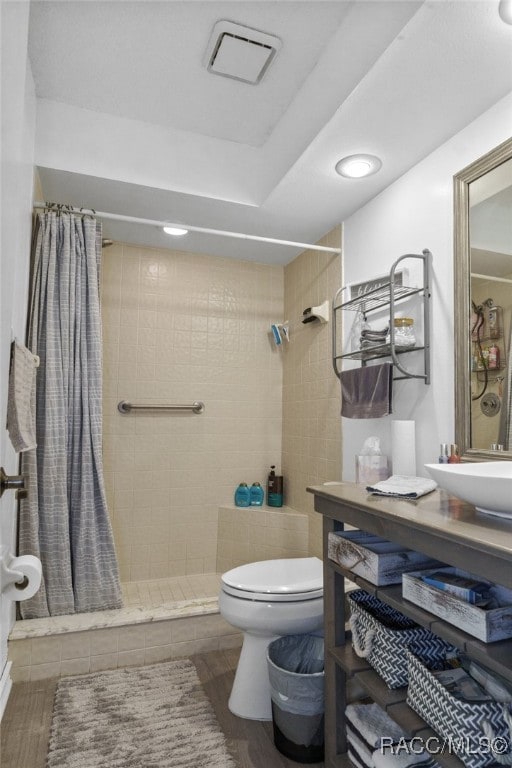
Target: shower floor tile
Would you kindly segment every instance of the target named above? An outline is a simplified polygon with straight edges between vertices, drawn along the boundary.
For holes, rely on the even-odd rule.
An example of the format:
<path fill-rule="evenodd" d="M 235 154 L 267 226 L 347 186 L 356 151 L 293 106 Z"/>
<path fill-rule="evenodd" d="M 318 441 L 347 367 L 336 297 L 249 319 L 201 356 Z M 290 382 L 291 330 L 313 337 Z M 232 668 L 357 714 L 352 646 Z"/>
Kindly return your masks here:
<path fill-rule="evenodd" d="M 191 599 L 217 597 L 220 587 L 220 574 L 211 573 L 209 574 L 198 574 L 135 582 L 127 582 L 122 584 L 123 597 L 126 607 L 134 607 L 147 608 L 161 606 L 173 602 Z"/>
<path fill-rule="evenodd" d="M 188 575 L 136 582 L 126 582 L 121 585 L 124 602 L 124 608 L 37 619 L 18 620 L 10 634 L 10 640 L 16 640 L 60 634 L 67 632 L 78 632 L 96 629 L 218 613 L 218 595 L 220 587 L 220 573 Z"/>

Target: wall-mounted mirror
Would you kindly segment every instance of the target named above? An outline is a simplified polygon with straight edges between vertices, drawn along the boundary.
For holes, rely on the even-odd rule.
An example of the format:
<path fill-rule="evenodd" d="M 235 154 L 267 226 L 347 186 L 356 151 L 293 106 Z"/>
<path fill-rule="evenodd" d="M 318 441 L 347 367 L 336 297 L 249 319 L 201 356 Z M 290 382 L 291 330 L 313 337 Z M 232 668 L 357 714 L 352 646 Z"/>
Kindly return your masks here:
<path fill-rule="evenodd" d="M 454 177 L 455 277 L 455 435 L 462 456 L 467 460 L 512 460 L 512 138 L 467 167 Z"/>

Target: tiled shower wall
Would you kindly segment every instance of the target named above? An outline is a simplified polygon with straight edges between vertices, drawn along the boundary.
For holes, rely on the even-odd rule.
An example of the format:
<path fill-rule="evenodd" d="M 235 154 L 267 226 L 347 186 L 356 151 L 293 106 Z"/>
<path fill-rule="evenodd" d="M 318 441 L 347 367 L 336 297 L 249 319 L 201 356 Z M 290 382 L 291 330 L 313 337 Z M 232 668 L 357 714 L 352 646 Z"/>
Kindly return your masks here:
<path fill-rule="evenodd" d="M 223 504 L 232 504 L 234 487 L 241 481 L 265 483 L 269 464 L 280 464 L 282 425 L 282 354 L 271 342 L 270 324 L 283 319 L 283 268 L 204 255 L 115 244 L 103 251 L 102 296 L 104 358 L 104 459 L 107 493 L 123 582 L 216 570 L 218 507 Z M 143 412 L 121 415 L 116 408 L 120 399 L 140 403 L 191 403 L 197 399 L 205 402 L 204 414 Z"/>
<path fill-rule="evenodd" d="M 285 316 L 291 322 L 291 342 L 283 352 L 283 472 L 286 484 L 286 504 L 298 511 L 309 514 L 309 554 L 322 557 L 321 516 L 313 511 L 313 496 L 305 491 L 306 486 L 341 479 L 341 403 L 340 384 L 333 371 L 331 355 L 331 339 L 332 325 L 329 312 L 329 322 L 323 325 L 316 321 L 304 324 L 300 321 L 305 308 L 319 305 L 327 299 L 331 303 L 336 291 L 341 285 L 341 255 L 307 250 L 285 267 Z M 341 248 L 341 227 L 337 227 L 320 240 L 319 245 Z"/>

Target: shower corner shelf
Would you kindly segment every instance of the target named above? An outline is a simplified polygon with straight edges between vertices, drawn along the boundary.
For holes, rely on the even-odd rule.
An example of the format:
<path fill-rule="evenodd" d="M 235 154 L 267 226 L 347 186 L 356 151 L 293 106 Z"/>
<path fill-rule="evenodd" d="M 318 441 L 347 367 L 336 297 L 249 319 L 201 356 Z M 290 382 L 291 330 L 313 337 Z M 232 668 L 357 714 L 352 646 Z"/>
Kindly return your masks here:
<path fill-rule="evenodd" d="M 406 254 L 398 258 L 391 267 L 389 274 L 389 281 L 354 298 L 338 303 L 347 286 L 340 288 L 335 295 L 332 307 L 332 328 L 333 366 L 336 376 L 340 378 L 341 372 L 338 368 L 338 361 L 345 359 L 360 360 L 363 367 L 368 361 L 380 358 L 390 357 L 394 367 L 401 375 L 394 376 L 394 380 L 415 378 L 423 380 L 425 384 L 430 384 L 430 309 L 431 287 L 431 269 L 432 253 L 426 249 L 420 254 Z M 337 313 L 342 311 L 363 312 L 365 319 L 369 313 L 387 308 L 389 313 L 390 342 L 373 346 L 364 350 L 357 350 L 352 352 L 338 353 L 340 342 L 337 331 Z M 396 303 L 416 295 L 421 295 L 423 302 L 423 345 L 400 346 L 395 343 L 393 322 Z M 405 259 L 414 259 L 423 261 L 423 276 L 422 285 L 418 287 L 411 287 L 397 284 L 396 274 L 398 265 Z M 415 373 L 406 369 L 398 358 L 404 354 L 423 350 L 423 372 Z"/>

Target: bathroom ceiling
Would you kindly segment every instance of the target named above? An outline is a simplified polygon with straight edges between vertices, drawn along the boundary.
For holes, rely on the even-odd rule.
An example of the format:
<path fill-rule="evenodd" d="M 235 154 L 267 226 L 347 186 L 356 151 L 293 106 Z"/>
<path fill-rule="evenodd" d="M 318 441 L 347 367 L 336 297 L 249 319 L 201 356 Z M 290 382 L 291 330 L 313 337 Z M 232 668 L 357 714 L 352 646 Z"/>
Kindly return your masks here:
<path fill-rule="evenodd" d="M 37 94 L 36 158 L 45 199 L 126 215 L 303 242 L 313 242 L 361 206 L 512 89 L 512 28 L 499 19 L 496 0 L 439 0 L 419 2 L 397 0 L 218 2 L 60 0 L 56 2 L 36 1 L 31 4 L 29 53 Z M 214 24 L 223 18 L 279 37 L 283 44 L 258 86 L 208 73 L 203 59 Z M 104 220 L 104 235 L 118 240 L 285 265 L 299 250 L 192 232 L 180 239 L 167 237 L 158 227 Z M 378 175 L 352 180 L 337 175 L 333 167 L 341 157 L 359 152 L 377 154 L 384 164 Z"/>

